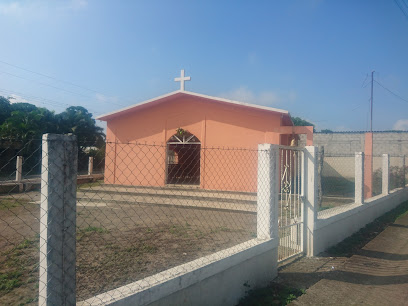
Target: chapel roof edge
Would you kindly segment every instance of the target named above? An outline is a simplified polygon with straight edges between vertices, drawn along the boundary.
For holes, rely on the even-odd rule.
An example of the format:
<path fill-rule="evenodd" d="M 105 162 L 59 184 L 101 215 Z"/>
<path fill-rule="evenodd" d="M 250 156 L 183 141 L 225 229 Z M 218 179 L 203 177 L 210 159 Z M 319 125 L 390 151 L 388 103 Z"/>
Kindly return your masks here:
<path fill-rule="evenodd" d="M 255 104 L 244 102 L 223 98 L 211 96 L 197 93 L 183 90 L 178 90 L 150 99 L 149 99 L 136 104 L 131 105 L 127 107 L 111 112 L 96 117 L 97 120 L 106 121 L 111 117 L 131 109 L 137 108 L 141 106 L 179 94 L 192 96 L 231 104 L 239 106 L 248 107 L 266 111 L 276 112 L 285 115 L 290 116 L 289 111 Z"/>

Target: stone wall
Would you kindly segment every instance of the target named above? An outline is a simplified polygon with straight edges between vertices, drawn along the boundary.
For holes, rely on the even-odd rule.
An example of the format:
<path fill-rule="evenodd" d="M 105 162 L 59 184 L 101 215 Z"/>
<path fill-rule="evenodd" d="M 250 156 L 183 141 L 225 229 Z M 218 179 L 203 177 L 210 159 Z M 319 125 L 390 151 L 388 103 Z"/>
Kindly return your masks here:
<path fill-rule="evenodd" d="M 353 156 L 355 152 L 364 152 L 365 132 L 337 132 L 333 133 L 315 133 L 313 139 L 314 146 L 325 146 L 325 155 L 340 156 L 349 155 Z M 392 156 L 397 156 L 408 155 L 408 132 L 374 132 L 373 139 L 373 151 L 374 155 L 389 154 Z"/>
<path fill-rule="evenodd" d="M 325 153 L 323 169 L 322 173 L 323 177 L 343 177 L 352 180 L 354 179 L 354 158 L 355 152 L 364 152 L 365 138 L 365 132 L 336 132 L 332 133 L 314 133 L 313 138 L 313 145 L 318 146 L 324 146 Z M 373 170 L 375 171 L 381 167 L 381 154 L 390 154 L 390 166 L 396 166 L 401 167 L 403 163 L 402 159 L 404 155 L 408 156 L 408 132 L 374 132 L 373 139 L 373 151 L 374 155 L 373 162 Z M 306 142 L 305 135 L 301 135 L 300 145 L 304 146 Z M 404 164 L 408 165 L 408 159 L 407 157 Z"/>

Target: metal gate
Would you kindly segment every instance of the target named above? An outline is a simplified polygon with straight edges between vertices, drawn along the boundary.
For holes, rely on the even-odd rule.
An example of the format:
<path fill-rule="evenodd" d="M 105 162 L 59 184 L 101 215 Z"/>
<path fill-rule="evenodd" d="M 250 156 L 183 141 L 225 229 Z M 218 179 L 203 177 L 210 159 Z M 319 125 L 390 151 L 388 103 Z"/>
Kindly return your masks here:
<path fill-rule="evenodd" d="M 280 167 L 279 165 L 280 179 L 279 208 L 278 227 L 279 225 L 279 245 L 278 260 L 282 261 L 303 252 L 303 212 L 304 208 L 303 193 L 303 175 L 304 169 L 303 165 L 304 159 L 304 155 L 303 148 L 294 147 L 280 146 L 279 150 L 280 156 Z"/>

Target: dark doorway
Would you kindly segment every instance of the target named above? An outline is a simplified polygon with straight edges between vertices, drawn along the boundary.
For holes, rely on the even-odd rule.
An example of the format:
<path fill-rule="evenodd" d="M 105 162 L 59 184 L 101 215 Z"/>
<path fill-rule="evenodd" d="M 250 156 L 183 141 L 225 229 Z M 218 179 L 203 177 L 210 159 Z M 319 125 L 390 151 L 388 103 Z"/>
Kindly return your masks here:
<path fill-rule="evenodd" d="M 192 185 L 200 185 L 200 153 L 201 145 L 197 137 L 187 132 L 183 135 L 178 135 L 176 134 L 171 137 L 167 143 L 167 174 L 166 183 L 169 184 Z"/>

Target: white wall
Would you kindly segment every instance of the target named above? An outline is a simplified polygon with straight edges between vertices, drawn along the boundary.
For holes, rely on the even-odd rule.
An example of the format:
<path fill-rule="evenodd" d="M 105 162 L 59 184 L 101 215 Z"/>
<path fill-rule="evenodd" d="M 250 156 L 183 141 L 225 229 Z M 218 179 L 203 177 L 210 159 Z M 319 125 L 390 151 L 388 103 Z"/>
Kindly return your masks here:
<path fill-rule="evenodd" d="M 254 239 L 241 244 L 165 271 L 125 286 L 107 292 L 78 303 L 76 305 L 235 305 L 249 290 L 265 286 L 277 276 L 278 244 L 278 239 L 259 240 Z"/>
<path fill-rule="evenodd" d="M 313 255 L 317 255 L 332 246 L 337 244 L 380 216 L 396 207 L 408 199 L 408 188 L 400 188 L 392 191 L 386 196 L 380 195 L 376 197 L 366 200 L 364 204 L 351 204 L 322 211 L 318 213 L 318 218 L 315 224 L 313 239 Z"/>

